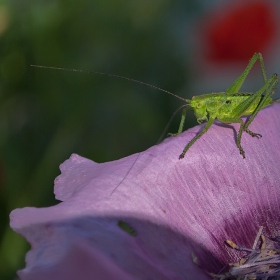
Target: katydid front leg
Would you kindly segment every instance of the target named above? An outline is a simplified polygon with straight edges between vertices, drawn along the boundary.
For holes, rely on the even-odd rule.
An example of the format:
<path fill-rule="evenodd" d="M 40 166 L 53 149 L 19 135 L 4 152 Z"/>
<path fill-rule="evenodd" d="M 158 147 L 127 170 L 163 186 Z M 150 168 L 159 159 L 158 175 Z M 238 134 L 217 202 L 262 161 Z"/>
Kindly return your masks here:
<path fill-rule="evenodd" d="M 168 133 L 168 135 L 172 136 L 176 136 L 182 133 L 186 117 L 187 107 L 184 107 L 184 108 L 182 112 L 180 123 L 179 128 L 177 133 Z"/>
<path fill-rule="evenodd" d="M 201 132 L 197 135 L 187 144 L 182 153 L 179 157 L 179 159 L 183 159 L 186 153 L 191 146 L 204 134 L 205 134 L 213 123 L 215 119 L 210 117 L 208 121 Z"/>

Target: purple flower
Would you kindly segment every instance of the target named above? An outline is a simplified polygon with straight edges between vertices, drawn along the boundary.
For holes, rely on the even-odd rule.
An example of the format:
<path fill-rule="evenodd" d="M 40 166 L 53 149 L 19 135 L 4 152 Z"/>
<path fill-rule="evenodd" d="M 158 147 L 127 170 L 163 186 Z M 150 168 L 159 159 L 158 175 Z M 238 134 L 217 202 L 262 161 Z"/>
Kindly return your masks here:
<path fill-rule="evenodd" d="M 64 202 L 51 207 L 38 209 L 29 207 L 14 210 L 11 214 L 11 227 L 25 238 L 32 246 L 26 257 L 27 267 L 17 273 L 24 279 L 201 279 L 212 279 L 204 271 L 217 272 L 226 264 L 237 260 L 241 253 L 227 247 L 224 241 L 229 239 L 239 244 L 251 248 L 260 226 L 264 226 L 264 234 L 269 237 L 279 236 L 280 208 L 280 105 L 276 104 L 260 111 L 250 127 L 253 132 L 261 133 L 263 137 L 257 140 L 244 132 L 241 143 L 245 151 L 246 159 L 242 158 L 236 145 L 236 132 L 239 128 L 239 124 L 225 125 L 215 124 L 191 147 L 182 161 L 178 159 L 184 147 L 204 125 L 200 125 L 145 151 L 116 161 L 99 164 L 74 154 L 60 166 L 62 174 L 56 178 L 54 190 L 57 199 Z M 200 264 L 200 268 L 192 261 L 192 252 L 196 255 Z M 122 220 L 128 227 L 127 232 L 117 225 Z M 130 229 L 137 232 L 136 237 L 129 233 Z"/>

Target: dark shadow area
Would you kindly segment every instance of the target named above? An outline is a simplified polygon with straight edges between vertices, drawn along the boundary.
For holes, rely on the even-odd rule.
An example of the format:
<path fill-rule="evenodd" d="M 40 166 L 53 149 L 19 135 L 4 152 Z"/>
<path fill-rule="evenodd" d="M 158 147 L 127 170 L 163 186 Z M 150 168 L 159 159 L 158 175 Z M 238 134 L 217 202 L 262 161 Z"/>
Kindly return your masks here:
<path fill-rule="evenodd" d="M 224 265 L 210 252 L 180 233 L 175 231 L 170 228 L 147 221 L 124 216 L 116 217 L 95 217 L 88 216 L 56 223 L 35 225 L 23 230 L 29 238 L 31 242 L 34 237 L 39 244 L 43 244 L 47 247 L 38 254 L 38 262 L 48 252 L 48 243 L 52 246 L 59 246 L 60 242 L 67 242 L 67 238 L 82 238 L 89 244 L 102 253 L 111 260 L 128 273 L 139 279 L 164 279 L 169 276 L 164 274 L 164 270 L 160 271 L 159 266 L 163 268 L 166 267 L 169 274 L 179 277 L 175 279 L 196 279 L 189 276 L 194 272 L 200 275 L 206 275 L 206 270 L 217 273 Z M 134 232 L 133 236 L 127 231 L 123 229 L 118 225 L 120 221 L 128 225 Z M 194 264 L 190 253 L 194 253 L 198 260 L 201 268 Z"/>

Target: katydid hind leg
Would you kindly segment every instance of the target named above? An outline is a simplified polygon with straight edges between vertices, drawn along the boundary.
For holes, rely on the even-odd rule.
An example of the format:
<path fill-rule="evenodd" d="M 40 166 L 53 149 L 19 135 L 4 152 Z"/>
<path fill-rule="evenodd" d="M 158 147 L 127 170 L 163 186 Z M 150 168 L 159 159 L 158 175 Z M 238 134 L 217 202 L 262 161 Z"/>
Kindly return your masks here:
<path fill-rule="evenodd" d="M 262 137 L 262 135 L 257 133 L 255 133 L 248 129 L 248 127 L 255 117 L 259 111 L 263 108 L 264 104 L 268 97 L 272 94 L 273 90 L 273 89 L 278 81 L 278 77 L 275 73 L 270 79 L 268 79 L 261 89 L 260 89 L 254 94 L 250 96 L 238 106 L 234 110 L 231 118 L 219 118 L 217 119 L 223 123 L 240 123 L 240 127 L 237 138 L 237 145 L 239 149 L 241 155 L 245 158 L 245 153 L 241 145 L 241 140 L 243 131 L 247 132 L 249 134 L 254 137 Z M 257 98 L 262 95 L 263 92 L 267 92 L 266 93 L 261 100 L 251 116 L 250 117 L 248 121 L 247 121 L 245 125 L 242 119 L 240 119 L 240 118 L 247 109 L 255 102 L 256 98 Z"/>
<path fill-rule="evenodd" d="M 252 131 L 247 128 L 246 129 L 246 124 L 247 124 L 246 122 L 244 129 L 244 131 L 253 137 L 257 137 L 261 138 L 263 136 L 261 134 L 252 132 Z"/>
<path fill-rule="evenodd" d="M 207 122 L 202 131 L 193 138 L 185 147 L 183 151 L 179 157 L 179 159 L 183 159 L 186 153 L 191 146 L 204 134 L 205 134 L 213 123 L 215 119 L 216 118 L 209 118 L 208 122 Z"/>
<path fill-rule="evenodd" d="M 254 137 L 251 133 L 247 131 L 248 129 L 248 127 L 254 119 L 257 114 L 264 106 L 265 101 L 273 94 L 275 86 L 278 82 L 278 76 L 279 75 L 275 74 L 269 79 L 268 79 L 264 86 L 258 91 L 255 93 L 256 97 L 260 95 L 262 95 L 262 93 L 266 91 L 266 93 L 261 100 L 251 116 L 250 117 L 248 121 L 246 123 L 244 129 L 245 131 Z"/>
<path fill-rule="evenodd" d="M 231 93 L 237 93 L 247 77 L 257 60 L 259 60 L 261 68 L 262 74 L 265 83 L 267 79 L 266 76 L 266 72 L 265 70 L 263 58 L 261 54 L 256 52 L 250 60 L 247 66 L 243 72 L 235 81 L 227 90 L 226 92 Z"/>
<path fill-rule="evenodd" d="M 246 124 L 245 129 L 247 129 L 249 125 L 253 120 L 258 112 L 264 107 L 264 104 L 268 97 L 272 94 L 273 90 L 274 87 L 278 80 L 278 78 L 276 74 L 266 81 L 266 82 L 257 92 L 251 95 L 237 106 L 231 113 L 233 119 L 234 118 L 239 118 L 244 115 L 244 114 L 249 107 L 260 98 L 260 99 L 260 101 L 249 119 Z M 264 92 L 266 92 L 266 94 L 261 98 L 259 97 L 261 97 Z"/>
<path fill-rule="evenodd" d="M 240 153 L 243 157 L 245 160 L 245 153 L 241 145 L 241 139 L 244 128 L 244 123 L 242 119 L 239 119 L 240 122 L 240 126 L 237 138 L 237 145 L 239 149 Z"/>
<path fill-rule="evenodd" d="M 239 123 L 240 125 L 240 126 L 237 137 L 237 143 L 236 143 L 238 148 L 239 148 L 240 153 L 245 159 L 245 153 L 241 145 L 241 141 L 243 130 L 244 132 L 244 127 L 245 125 L 242 119 L 238 118 L 218 118 L 219 121 L 223 123 Z"/>

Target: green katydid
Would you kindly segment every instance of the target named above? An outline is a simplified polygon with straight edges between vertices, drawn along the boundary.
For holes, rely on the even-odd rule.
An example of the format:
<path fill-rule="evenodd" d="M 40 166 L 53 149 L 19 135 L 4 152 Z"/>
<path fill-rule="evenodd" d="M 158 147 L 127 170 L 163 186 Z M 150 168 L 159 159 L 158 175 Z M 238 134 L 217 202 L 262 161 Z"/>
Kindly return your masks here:
<path fill-rule="evenodd" d="M 271 97 L 274 92 L 278 79 L 278 75 L 274 74 L 270 79 L 267 79 L 262 56 L 260 53 L 255 53 L 251 59 L 243 72 L 229 88 L 225 92 L 205 94 L 199 96 L 195 96 L 190 100 L 186 99 L 187 104 L 194 112 L 198 122 L 208 121 L 207 122 L 202 131 L 193 138 L 185 147 L 178 159 L 182 159 L 191 146 L 204 134 L 205 134 L 217 118 L 222 123 L 240 123 L 240 126 L 237 138 L 237 145 L 241 154 L 245 159 L 245 153 L 241 145 L 241 138 L 244 131 L 251 135 L 253 137 L 262 137 L 262 134 L 255 133 L 248 129 L 248 127 L 254 119 L 258 112 L 265 107 L 275 102 Z M 257 60 L 259 60 L 264 81 L 264 85 L 255 93 L 246 93 L 238 92 L 244 81 Z M 186 113 L 186 107 L 183 111 L 182 116 L 177 135 L 182 132 Z M 251 115 L 246 123 L 239 117 L 243 116 L 248 116 Z"/>
<path fill-rule="evenodd" d="M 254 119 L 259 111 L 265 107 L 279 101 L 277 100 L 273 101 L 271 97 L 273 95 L 278 79 L 277 74 L 272 75 L 272 77 L 267 80 L 263 59 L 261 53 L 255 53 L 251 59 L 243 72 L 225 92 L 211 93 L 197 96 L 193 96 L 191 100 L 180 97 L 168 91 L 141 81 L 117 75 L 90 71 L 53 67 L 34 65 L 30 66 L 45 68 L 70 71 L 99 74 L 116 77 L 129 80 L 135 82 L 146 85 L 167 93 L 188 103 L 181 107 L 184 107 L 178 131 L 176 134 L 168 134 L 174 136 L 181 134 L 182 133 L 188 107 L 193 110 L 199 124 L 207 120 L 207 122 L 203 129 L 186 145 L 179 157 L 179 160 L 183 158 L 189 149 L 201 136 L 207 132 L 216 119 L 222 123 L 240 123 L 240 126 L 237 137 L 237 146 L 239 149 L 241 155 L 245 158 L 245 153 L 241 145 L 241 138 L 244 131 L 251 135 L 253 137 L 261 137 L 261 134 L 252 132 L 248 127 Z M 253 66 L 257 60 L 259 60 L 264 81 L 264 85 L 255 93 L 247 92 L 239 92 L 239 90 Z M 251 116 L 245 124 L 241 118 L 241 116 Z"/>

